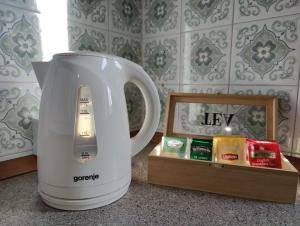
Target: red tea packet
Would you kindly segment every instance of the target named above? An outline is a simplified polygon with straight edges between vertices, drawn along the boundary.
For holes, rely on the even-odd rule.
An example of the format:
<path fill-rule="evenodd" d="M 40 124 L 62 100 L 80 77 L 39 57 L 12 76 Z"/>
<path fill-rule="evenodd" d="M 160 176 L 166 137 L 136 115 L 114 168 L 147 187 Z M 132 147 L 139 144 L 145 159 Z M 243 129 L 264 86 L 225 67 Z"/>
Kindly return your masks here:
<path fill-rule="evenodd" d="M 247 139 L 247 158 L 251 166 L 262 167 L 281 168 L 281 161 L 280 146 L 277 142 L 271 141 L 263 141 L 257 140 Z"/>

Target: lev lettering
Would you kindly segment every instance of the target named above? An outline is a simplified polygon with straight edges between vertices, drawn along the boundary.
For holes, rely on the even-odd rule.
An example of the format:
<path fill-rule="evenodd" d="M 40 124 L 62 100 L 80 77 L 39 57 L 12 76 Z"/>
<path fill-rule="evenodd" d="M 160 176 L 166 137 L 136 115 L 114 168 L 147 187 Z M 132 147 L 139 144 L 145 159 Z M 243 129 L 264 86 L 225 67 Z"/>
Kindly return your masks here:
<path fill-rule="evenodd" d="M 206 112 L 204 116 L 204 121 L 201 122 L 201 125 L 221 126 L 224 121 L 227 127 L 228 126 L 229 126 L 231 122 L 234 115 L 234 114 L 215 113 L 208 113 Z"/>

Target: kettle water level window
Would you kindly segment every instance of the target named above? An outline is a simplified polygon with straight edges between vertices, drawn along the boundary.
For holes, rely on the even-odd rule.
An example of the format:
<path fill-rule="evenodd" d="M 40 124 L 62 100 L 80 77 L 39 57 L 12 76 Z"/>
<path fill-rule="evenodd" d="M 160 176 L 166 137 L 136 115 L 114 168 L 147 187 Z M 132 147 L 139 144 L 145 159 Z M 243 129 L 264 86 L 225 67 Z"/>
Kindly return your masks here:
<path fill-rule="evenodd" d="M 75 142 L 75 155 L 78 160 L 83 163 L 89 160 L 95 159 L 97 152 L 97 147 L 96 134 L 94 117 L 92 97 L 90 88 L 87 86 L 80 86 L 78 92 L 77 104 L 76 127 L 75 131 L 76 135 Z"/>

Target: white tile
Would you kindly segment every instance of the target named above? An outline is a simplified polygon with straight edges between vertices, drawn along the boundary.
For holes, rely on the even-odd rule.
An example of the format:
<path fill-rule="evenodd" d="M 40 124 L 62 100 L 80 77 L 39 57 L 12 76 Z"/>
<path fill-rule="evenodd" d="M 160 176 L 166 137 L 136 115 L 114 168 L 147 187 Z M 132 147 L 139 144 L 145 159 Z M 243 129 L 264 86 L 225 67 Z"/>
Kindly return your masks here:
<path fill-rule="evenodd" d="M 68 19 L 76 22 L 94 26 L 97 28 L 108 29 L 108 0 L 86 1 L 68 0 Z"/>
<path fill-rule="evenodd" d="M 107 30 L 97 29 L 94 27 L 89 26 L 78 23 L 71 21 L 67 21 L 69 22 L 68 27 L 69 45 L 69 49 L 73 51 L 91 51 L 107 53 L 109 45 L 108 40 L 108 32 Z"/>
<path fill-rule="evenodd" d="M 223 126 L 212 126 L 202 125 L 203 120 L 204 116 L 204 113 L 208 112 L 213 113 L 220 112 L 225 113 L 227 105 L 220 105 L 196 104 L 194 103 L 190 104 L 184 103 L 180 103 L 177 107 L 176 115 L 177 121 L 175 129 L 175 132 L 179 133 L 188 134 L 194 134 L 206 136 L 210 136 L 222 133 L 223 129 Z M 211 86 L 207 85 L 181 85 L 180 88 L 180 92 L 189 93 L 199 93 L 220 94 L 224 94 L 228 93 L 228 86 L 224 85 L 215 85 Z"/>
<path fill-rule="evenodd" d="M 109 30 L 112 31 L 134 36 L 141 38 L 142 36 L 142 4 L 141 0 L 129 0 L 125 1 L 121 0 L 109 0 Z"/>
<path fill-rule="evenodd" d="M 166 36 L 157 38 L 145 39 L 143 41 L 143 67 L 147 73 L 151 76 L 152 80 L 156 83 L 173 84 L 179 84 L 179 76 L 181 68 L 180 65 L 180 39 L 178 34 L 174 36 Z"/>
<path fill-rule="evenodd" d="M 186 93 L 200 93 L 217 94 L 227 94 L 228 92 L 228 85 L 181 85 L 180 87 L 180 91 Z"/>
<path fill-rule="evenodd" d="M 181 0 L 148 0 L 144 1 L 143 8 L 143 36 L 145 38 L 154 36 L 165 35 L 175 34 L 180 32 L 181 14 Z"/>
<path fill-rule="evenodd" d="M 141 39 L 133 38 L 130 36 L 123 35 L 118 33 L 110 32 L 109 33 L 109 39 L 110 43 L 109 52 L 114 55 L 122 57 L 132 61 L 138 64 L 141 64 L 142 58 L 142 41 Z"/>
<path fill-rule="evenodd" d="M 269 18 L 273 17 L 277 17 L 286 15 L 290 15 L 300 13 L 300 5 L 298 0 L 282 0 L 278 1 L 274 0 L 260 0 L 256 1 L 250 0 L 243 0 L 241 1 L 235 0 L 234 13 L 234 22 L 237 23 L 250 21 Z"/>
<path fill-rule="evenodd" d="M 300 116 L 299 118 L 300 110 L 300 99 L 299 97 L 300 93 L 300 89 L 299 87 L 298 93 L 298 97 L 297 108 L 296 115 L 295 130 L 293 140 L 293 146 L 292 155 L 296 157 L 300 157 Z"/>
<path fill-rule="evenodd" d="M 210 29 L 185 33 L 182 37 L 181 46 L 182 44 L 182 51 L 183 73 L 182 80 L 181 80 L 183 84 L 228 84 L 229 80 L 230 55 L 231 43 L 231 37 L 232 25 Z"/>
<path fill-rule="evenodd" d="M 124 87 L 127 106 L 128 117 L 129 121 L 130 131 L 136 131 L 140 129 L 144 120 L 145 112 L 145 103 L 142 94 L 138 88 L 133 84 L 131 83 L 126 83 L 125 88 Z"/>
<path fill-rule="evenodd" d="M 234 25 L 233 34 L 231 66 L 230 80 L 231 84 L 250 84 L 283 85 L 298 85 L 299 73 L 300 47 L 300 41 L 299 37 L 300 33 L 300 15 L 294 16 L 275 18 L 267 20 L 253 22 Z"/>
<path fill-rule="evenodd" d="M 0 0 L 0 4 L 2 3 L 12 6 L 20 8 L 25 10 L 29 10 L 35 12 L 39 12 L 37 8 L 36 0 Z M 1 7 L 2 9 L 2 6 Z"/>
<path fill-rule="evenodd" d="M 0 81 L 13 82 L 36 82 L 36 78 L 31 65 L 31 61 L 39 61 L 42 59 L 40 30 L 39 25 L 39 21 L 36 13 L 5 5 L 0 5 L 2 14 L 1 16 L 0 29 Z"/>
<path fill-rule="evenodd" d="M 38 84 L 3 83 L 0 83 L 0 98 L 1 96 L 0 107 L 0 161 L 5 159 L 6 160 L 10 158 L 10 156 L 16 156 L 16 154 L 24 153 L 31 154 L 32 152 L 33 137 L 32 132 L 32 118 L 38 118 L 39 111 L 40 91 Z"/>
<path fill-rule="evenodd" d="M 277 141 L 281 144 L 281 148 L 282 152 L 286 154 L 290 154 L 291 152 L 294 129 L 295 118 L 297 97 L 298 87 L 294 86 L 239 86 L 235 85 L 230 87 L 230 93 L 237 94 L 244 94 L 251 95 L 255 94 L 270 95 L 279 97 L 278 114 L 277 137 Z"/>
<path fill-rule="evenodd" d="M 182 21 L 181 30 L 184 31 L 199 30 L 205 28 L 210 28 L 216 26 L 221 26 L 228 25 L 232 24 L 233 16 L 233 0 L 206 1 L 188 0 L 182 0 Z"/>
<path fill-rule="evenodd" d="M 165 126 L 165 122 L 167 103 L 169 93 L 174 92 L 178 92 L 179 88 L 179 86 L 177 85 L 172 85 L 156 84 L 156 88 L 157 87 L 160 99 L 161 108 L 161 112 L 160 121 L 157 131 L 160 132 L 164 132 Z"/>

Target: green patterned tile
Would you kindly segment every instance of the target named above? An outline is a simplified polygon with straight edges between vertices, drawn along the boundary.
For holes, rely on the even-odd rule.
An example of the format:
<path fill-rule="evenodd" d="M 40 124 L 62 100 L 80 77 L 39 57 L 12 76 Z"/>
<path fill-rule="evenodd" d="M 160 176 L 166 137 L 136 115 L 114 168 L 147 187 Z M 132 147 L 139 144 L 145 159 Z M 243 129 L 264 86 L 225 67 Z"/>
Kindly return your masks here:
<path fill-rule="evenodd" d="M 278 114 L 277 137 L 277 141 L 281 144 L 281 148 L 284 153 L 291 154 L 292 143 L 292 139 L 294 131 L 295 118 L 297 99 L 298 86 L 242 86 L 232 85 L 230 88 L 230 93 L 237 94 L 245 94 L 250 95 L 257 94 L 277 96 L 279 99 Z M 256 118 L 257 120 L 257 115 L 254 115 Z"/>
<path fill-rule="evenodd" d="M 300 97 L 299 99 L 300 91 L 300 87 L 298 90 L 298 96 L 297 105 L 296 116 L 295 129 L 293 138 L 293 142 L 292 155 L 300 158 L 300 117 L 298 116 L 300 113 Z"/>
<path fill-rule="evenodd" d="M 219 106 L 215 106 L 204 104 L 197 104 L 193 103 L 193 104 L 182 103 L 178 104 L 176 113 L 175 114 L 175 118 L 177 119 L 177 123 L 175 125 L 174 131 L 179 133 L 190 134 L 195 134 L 210 135 L 221 134 L 223 127 L 219 127 L 205 126 L 201 125 L 202 118 L 205 112 L 224 112 L 226 109 L 226 107 L 218 105 Z M 182 85 L 180 88 L 180 92 L 189 93 L 210 93 L 219 94 L 221 93 L 226 94 L 228 91 L 228 86 L 222 85 L 216 85 L 212 86 L 204 85 Z"/>
<path fill-rule="evenodd" d="M 231 65 L 231 83 L 238 84 L 261 84 L 298 85 L 299 65 L 300 53 L 299 49 L 300 43 L 300 15 L 298 16 L 294 16 L 277 18 L 255 22 L 234 25 L 233 38 L 233 45 Z"/>
<path fill-rule="evenodd" d="M 179 90 L 179 85 L 172 85 L 156 84 L 160 100 L 161 107 L 160 122 L 157 131 L 160 132 L 164 132 L 165 124 L 165 117 L 167 105 L 167 99 L 170 92 L 178 92 Z"/>
<path fill-rule="evenodd" d="M 114 55 L 122 57 L 132 61 L 138 64 L 141 64 L 142 52 L 141 54 L 142 41 L 141 39 L 137 39 L 119 34 L 120 33 L 115 33 L 111 32 L 109 33 L 110 39 L 110 53 Z"/>
<path fill-rule="evenodd" d="M 300 13 L 300 1 L 298 0 L 242 0 L 236 0 L 234 9 L 235 11 L 234 15 L 234 19 L 235 23 L 246 22 L 261 19 L 265 19 L 275 17 Z"/>
<path fill-rule="evenodd" d="M 215 26 L 220 26 L 232 24 L 233 10 L 233 2 L 235 1 L 229 0 L 182 0 L 182 30 L 185 31 L 194 30 L 198 30 L 204 28 L 209 28 Z"/>
<path fill-rule="evenodd" d="M 196 83 L 203 84 L 228 84 L 229 76 L 230 57 L 231 41 L 231 32 L 232 26 L 226 26 L 218 28 L 185 33 L 182 37 L 183 53 L 182 52 L 183 64 L 183 71 L 182 84 L 192 84 Z"/>
<path fill-rule="evenodd" d="M 38 119 L 39 109 L 40 89 L 38 84 L 0 83 L 0 160 L 8 159 L 14 156 L 18 155 L 31 154 L 33 142 L 32 125 L 32 119 Z"/>
<path fill-rule="evenodd" d="M 169 36 L 157 38 L 149 39 L 143 39 L 143 66 L 145 70 L 151 77 L 156 83 L 167 83 L 178 84 L 180 71 L 180 42 L 179 35 L 174 36 Z"/>
<path fill-rule="evenodd" d="M 39 22 L 37 14 L 4 5 L 1 5 L 0 12 L 1 17 L 0 26 L 0 81 L 16 81 L 37 82 L 31 65 L 31 61 L 38 61 L 42 59 Z"/>
<path fill-rule="evenodd" d="M 112 31 L 129 34 L 129 35 L 133 35 L 139 37 L 141 37 L 142 33 L 142 4 L 141 0 L 110 0 L 109 3 L 109 30 Z"/>
<path fill-rule="evenodd" d="M 129 120 L 130 131 L 136 131 L 140 129 L 144 120 L 145 109 L 145 105 L 142 94 L 138 88 L 133 84 L 128 82 L 125 86 L 125 92 L 127 107 L 128 116 Z"/>
<path fill-rule="evenodd" d="M 70 21 L 69 22 L 68 26 L 69 44 L 69 49 L 73 51 L 83 51 L 104 52 L 108 52 L 108 32 L 107 30 L 103 30 L 97 29 L 96 28 L 85 25 L 80 24 Z"/>
<path fill-rule="evenodd" d="M 180 22 L 181 4 L 181 0 L 148 0 L 144 2 L 143 13 L 143 33 L 144 37 L 145 37 L 178 33 L 180 32 Z"/>
<path fill-rule="evenodd" d="M 29 10 L 36 12 L 38 12 L 36 1 L 37 0 L 0 0 L 0 4 L 3 3 L 8 5 L 17 7 L 22 9 Z"/>
<path fill-rule="evenodd" d="M 97 28 L 108 29 L 108 0 L 68 0 L 68 19 L 81 23 L 91 25 L 97 27 Z"/>
<path fill-rule="evenodd" d="M 228 85 L 212 85 L 214 86 L 208 85 L 181 85 L 180 88 L 180 92 L 189 93 L 200 93 L 217 94 L 224 94 L 228 93 Z"/>

